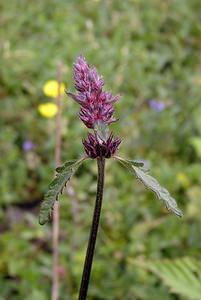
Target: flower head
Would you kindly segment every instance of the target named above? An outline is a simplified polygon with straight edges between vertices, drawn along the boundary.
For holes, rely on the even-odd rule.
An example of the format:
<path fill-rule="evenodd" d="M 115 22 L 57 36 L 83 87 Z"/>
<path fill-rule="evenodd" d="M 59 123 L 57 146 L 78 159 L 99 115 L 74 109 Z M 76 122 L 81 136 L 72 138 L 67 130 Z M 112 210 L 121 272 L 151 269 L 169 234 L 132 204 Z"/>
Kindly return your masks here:
<path fill-rule="evenodd" d="M 151 108 L 156 111 L 159 112 L 163 111 L 166 107 L 166 104 L 164 102 L 153 99 L 152 98 L 149 102 L 149 104 L 150 108 Z"/>
<path fill-rule="evenodd" d="M 78 103 L 81 107 L 79 114 L 80 118 L 87 127 L 94 130 L 94 134 L 88 134 L 88 138 L 83 141 L 84 148 L 87 155 L 92 158 L 102 157 L 109 158 L 114 155 L 121 141 L 119 138 L 114 138 L 112 134 L 109 131 L 108 125 L 116 120 L 113 115 L 114 111 L 113 103 L 119 99 L 119 95 L 113 96 L 109 91 L 103 91 L 104 82 L 103 78 L 99 75 L 94 67 L 89 66 L 83 56 L 79 56 L 74 66 L 74 75 L 75 87 L 77 91 L 77 94 L 70 93 L 66 93 L 71 97 Z"/>
<path fill-rule="evenodd" d="M 77 94 L 69 93 L 67 94 L 70 96 L 77 102 L 81 105 L 80 113 L 79 114 L 80 118 L 88 128 L 94 128 L 97 122 L 102 122 L 108 125 L 116 120 L 113 116 L 114 111 L 113 104 L 115 102 L 119 99 L 119 95 L 113 97 L 110 92 L 104 91 L 102 89 L 104 85 L 104 81 L 102 77 L 98 74 L 95 68 L 88 65 L 84 57 L 79 56 L 74 66 L 74 75 L 75 87 L 77 91 Z"/>
<path fill-rule="evenodd" d="M 26 153 L 27 152 L 33 149 L 34 147 L 34 145 L 32 141 L 30 140 L 25 140 L 23 143 L 23 149 Z"/>
<path fill-rule="evenodd" d="M 50 118 L 54 117 L 57 113 L 58 112 L 58 108 L 56 104 L 49 102 L 48 102 L 44 104 L 40 104 L 38 107 L 38 110 L 41 115 L 46 118 Z"/>
<path fill-rule="evenodd" d="M 83 141 L 84 148 L 87 155 L 92 158 L 102 157 L 109 158 L 114 155 L 119 146 L 121 142 L 122 141 L 118 138 L 114 138 L 112 134 L 110 134 L 110 135 L 106 141 L 101 141 L 97 139 L 96 135 L 90 134 L 88 134 L 88 138 Z"/>
<path fill-rule="evenodd" d="M 55 80 L 50 80 L 46 82 L 43 87 L 43 91 L 45 95 L 52 98 L 56 98 L 58 96 L 59 92 L 59 83 Z M 62 96 L 65 92 L 65 87 L 64 83 L 61 83 L 60 86 L 60 93 Z"/>

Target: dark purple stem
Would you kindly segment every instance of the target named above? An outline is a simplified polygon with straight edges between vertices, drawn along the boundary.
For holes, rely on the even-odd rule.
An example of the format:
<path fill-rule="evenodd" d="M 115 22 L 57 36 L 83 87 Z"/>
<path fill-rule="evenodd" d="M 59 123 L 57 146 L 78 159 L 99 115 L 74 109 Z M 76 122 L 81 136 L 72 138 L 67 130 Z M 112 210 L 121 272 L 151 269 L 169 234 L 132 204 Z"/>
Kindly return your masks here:
<path fill-rule="evenodd" d="M 97 158 L 98 170 L 97 192 L 93 218 L 90 235 L 88 245 L 83 271 L 81 284 L 79 293 L 79 297 L 78 300 L 85 300 L 87 296 L 88 287 L 90 278 L 91 268 L 92 266 L 95 247 L 98 229 L 99 223 L 102 204 L 103 193 L 104 185 L 104 178 L 105 162 L 105 158 Z"/>

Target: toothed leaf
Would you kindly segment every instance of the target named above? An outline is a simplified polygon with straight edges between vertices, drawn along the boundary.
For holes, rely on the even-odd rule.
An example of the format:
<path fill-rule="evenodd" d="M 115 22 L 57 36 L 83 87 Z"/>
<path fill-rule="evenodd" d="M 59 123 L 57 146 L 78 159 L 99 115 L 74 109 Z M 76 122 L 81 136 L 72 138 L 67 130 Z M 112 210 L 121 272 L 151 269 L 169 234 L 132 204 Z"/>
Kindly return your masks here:
<path fill-rule="evenodd" d="M 60 173 L 68 167 L 66 166 L 70 166 L 74 164 L 75 162 L 76 164 L 76 160 L 70 160 L 66 162 L 65 163 L 65 164 L 56 168 L 56 172 L 59 173 Z"/>
<path fill-rule="evenodd" d="M 168 210 L 170 210 L 176 214 L 176 215 L 181 217 L 183 214 L 179 208 L 178 207 L 176 201 L 170 194 L 167 189 L 166 189 L 160 185 L 158 181 L 153 177 L 146 173 L 140 168 L 134 165 L 135 164 L 128 160 L 125 160 L 119 157 L 114 157 L 119 160 L 119 162 L 129 169 L 145 186 L 147 188 L 151 190 L 157 195 L 158 199 L 164 202 Z"/>
<path fill-rule="evenodd" d="M 83 160 L 82 158 L 81 160 L 75 161 L 68 161 L 63 165 L 57 168 L 56 171 L 56 176 L 50 184 L 48 190 L 45 194 L 43 202 L 42 201 L 40 211 L 39 218 L 39 223 L 42 225 L 49 221 L 55 201 L 58 200 L 59 193 L 63 193 L 62 192 L 67 183 L 70 179 Z"/>
<path fill-rule="evenodd" d="M 169 287 L 171 291 L 185 297 L 188 299 L 197 300 L 201 299 L 201 260 L 190 257 L 185 257 L 172 260 L 163 260 L 159 261 L 147 262 L 146 267 L 156 275 Z"/>
<path fill-rule="evenodd" d="M 168 210 L 170 210 L 176 214 L 176 215 L 181 217 L 183 215 L 181 211 L 178 207 L 175 199 L 172 197 L 171 196 L 167 189 L 166 189 L 160 185 L 158 181 L 153 177 L 143 172 L 140 168 L 136 167 L 133 166 L 133 170 L 136 176 L 147 188 L 151 190 L 156 194 L 158 198 L 164 202 Z"/>
<path fill-rule="evenodd" d="M 149 162 L 144 160 L 127 160 L 125 161 L 133 166 L 141 168 L 144 172 L 145 172 L 149 171 L 150 167 L 149 169 Z"/>

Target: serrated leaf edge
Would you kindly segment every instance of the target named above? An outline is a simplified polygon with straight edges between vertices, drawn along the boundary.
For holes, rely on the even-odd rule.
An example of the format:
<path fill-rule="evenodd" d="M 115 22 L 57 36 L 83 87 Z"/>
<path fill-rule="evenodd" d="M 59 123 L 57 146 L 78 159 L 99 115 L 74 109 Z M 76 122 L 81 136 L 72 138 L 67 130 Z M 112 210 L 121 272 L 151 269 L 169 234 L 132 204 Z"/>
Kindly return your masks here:
<path fill-rule="evenodd" d="M 120 157 L 116 156 L 113 157 L 118 160 L 122 165 L 130 170 L 141 183 L 148 189 L 149 189 L 156 194 L 159 200 L 163 201 L 167 209 L 170 210 L 176 214 L 177 216 L 182 217 L 183 215 L 182 211 L 178 208 L 176 201 L 170 194 L 168 191 L 168 190 L 161 186 L 159 182 L 153 177 L 142 170 L 142 168 L 137 167 L 130 163 L 128 159 L 124 159 Z M 170 205 L 170 202 L 164 200 L 164 198 L 162 198 L 158 190 L 152 188 L 150 185 L 148 187 L 139 175 L 138 173 L 137 175 L 138 170 L 155 182 L 156 185 L 160 188 L 162 192 L 166 194 L 167 197 L 169 197 L 172 203 Z"/>
<path fill-rule="evenodd" d="M 62 194 L 63 190 L 66 186 L 68 181 L 69 181 L 80 165 L 83 161 L 87 159 L 87 157 L 82 157 L 81 159 L 72 161 L 68 161 L 61 166 L 56 168 L 56 172 L 57 172 L 55 177 L 50 184 L 49 187 L 48 191 L 45 193 L 44 198 L 41 204 L 39 216 L 39 225 L 43 225 L 48 222 L 51 217 L 54 204 L 58 199 L 59 194 Z M 66 171 L 63 176 L 65 177 L 66 174 L 66 180 L 62 183 L 61 187 L 56 193 L 54 188 L 57 183 L 59 176 L 66 168 L 66 170 Z M 51 193 L 53 193 L 52 198 L 51 200 L 47 198 L 51 197 Z M 67 169 L 67 167 L 69 164 L 69 168 Z"/>

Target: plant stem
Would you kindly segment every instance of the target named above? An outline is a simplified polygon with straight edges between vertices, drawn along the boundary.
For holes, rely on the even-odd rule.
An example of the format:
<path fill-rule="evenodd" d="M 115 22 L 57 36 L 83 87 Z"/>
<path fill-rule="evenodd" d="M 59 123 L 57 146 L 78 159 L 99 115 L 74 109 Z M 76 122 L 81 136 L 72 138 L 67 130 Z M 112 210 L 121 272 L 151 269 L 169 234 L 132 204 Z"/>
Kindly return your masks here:
<path fill-rule="evenodd" d="M 90 278 L 91 268 L 92 266 L 95 247 L 98 229 L 102 204 L 103 193 L 104 185 L 104 177 L 105 163 L 105 159 L 103 158 L 98 158 L 97 161 L 98 169 L 97 190 L 96 201 L 95 205 L 93 218 L 90 235 L 88 245 L 83 271 L 81 284 L 79 293 L 79 297 L 78 300 L 85 300 L 87 296 L 88 287 Z"/>
<path fill-rule="evenodd" d="M 51 299 L 54 300 L 58 300 L 59 298 L 59 201 L 55 201 L 53 212 L 52 238 L 53 256 L 52 284 L 52 288 Z M 56 117 L 55 141 L 55 166 L 58 167 L 61 163 L 61 85 L 62 69 L 62 65 L 63 64 L 59 63 L 57 69 L 58 94 L 58 95 L 56 99 L 56 103 L 58 108 L 58 111 Z"/>

